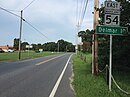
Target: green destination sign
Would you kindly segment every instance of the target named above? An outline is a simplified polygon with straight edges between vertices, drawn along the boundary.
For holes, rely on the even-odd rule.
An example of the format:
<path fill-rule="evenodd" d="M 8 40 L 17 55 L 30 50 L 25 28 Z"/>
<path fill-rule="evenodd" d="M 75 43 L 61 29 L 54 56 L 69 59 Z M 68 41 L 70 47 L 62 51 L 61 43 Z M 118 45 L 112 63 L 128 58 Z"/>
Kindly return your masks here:
<path fill-rule="evenodd" d="M 96 33 L 99 34 L 106 34 L 119 35 L 124 35 L 128 34 L 128 28 L 126 27 L 118 27 L 104 26 L 97 26 L 96 29 Z"/>

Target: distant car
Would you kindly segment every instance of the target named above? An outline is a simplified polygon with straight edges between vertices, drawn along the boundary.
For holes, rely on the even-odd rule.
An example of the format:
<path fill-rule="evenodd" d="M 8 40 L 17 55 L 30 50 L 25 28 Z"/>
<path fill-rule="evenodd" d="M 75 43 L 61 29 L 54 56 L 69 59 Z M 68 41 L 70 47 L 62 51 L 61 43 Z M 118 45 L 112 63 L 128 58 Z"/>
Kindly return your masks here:
<path fill-rule="evenodd" d="M 8 49 L 8 52 L 14 52 L 14 50 L 10 49 Z"/>
<path fill-rule="evenodd" d="M 14 50 L 10 49 L 3 49 L 4 52 L 14 52 Z"/>
<path fill-rule="evenodd" d="M 0 47 L 0 53 L 3 53 L 4 52 Z"/>
<path fill-rule="evenodd" d="M 8 52 L 8 50 L 7 49 L 3 49 L 4 52 Z"/>

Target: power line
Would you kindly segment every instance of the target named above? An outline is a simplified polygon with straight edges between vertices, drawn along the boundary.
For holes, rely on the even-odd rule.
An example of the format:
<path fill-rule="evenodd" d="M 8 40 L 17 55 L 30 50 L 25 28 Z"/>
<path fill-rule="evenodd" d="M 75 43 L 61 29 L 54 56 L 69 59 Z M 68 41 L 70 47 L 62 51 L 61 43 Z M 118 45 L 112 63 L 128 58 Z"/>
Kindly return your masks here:
<path fill-rule="evenodd" d="M 47 39 L 50 40 L 47 36 L 46 36 L 40 31 L 30 23 L 29 22 L 25 20 L 26 23 L 38 32 Z"/>
<path fill-rule="evenodd" d="M 77 1 L 78 3 L 77 7 L 78 5 L 78 22 L 79 24 L 82 12 L 82 4 L 83 0 L 80 0 L 80 3 L 79 0 Z"/>
<path fill-rule="evenodd" d="M 21 12 L 19 10 L 9 9 L 6 8 L 6 10 L 14 12 Z M 3 7 L 0 3 L 1 8 L 3 8 Z M 5 9 L 5 8 L 4 7 L 4 9 Z"/>
<path fill-rule="evenodd" d="M 80 4 L 79 4 L 79 0 L 77 0 L 77 7 L 76 7 L 76 20 L 78 23 L 81 26 L 84 19 L 84 16 L 85 16 L 86 10 L 87 9 L 87 5 L 88 5 L 88 0 L 84 0 L 85 1 L 81 0 Z M 80 5 L 80 6 L 79 6 Z"/>
<path fill-rule="evenodd" d="M 83 3 L 83 0 L 81 0 L 80 10 L 79 8 L 80 12 L 79 13 L 79 19 L 83 18 L 82 17 L 82 15 L 84 8 L 84 4 L 85 0 L 84 1 Z M 80 19 L 79 22 L 80 24 Z"/>
<path fill-rule="evenodd" d="M 78 0 L 77 0 L 76 11 L 76 23 L 78 23 L 78 8 L 79 10 L 78 5 Z"/>
<path fill-rule="evenodd" d="M 80 24 L 82 24 L 82 22 L 83 22 L 86 11 L 88 3 L 88 0 L 84 1 L 84 9 L 83 10 L 81 19 Z"/>
<path fill-rule="evenodd" d="M 14 12 L 21 12 L 19 10 L 7 9 L 6 10 Z"/>
<path fill-rule="evenodd" d="M 22 9 L 24 10 L 30 6 L 35 0 L 32 0 L 27 6 Z"/>
<path fill-rule="evenodd" d="M 76 15 L 76 22 L 79 23 L 80 21 L 81 16 L 82 12 L 82 4 L 83 0 L 80 0 L 80 3 L 79 0 L 77 0 Z"/>
<path fill-rule="evenodd" d="M 30 23 L 26 20 L 23 18 L 21 19 L 34 29 L 38 32 L 43 36 L 49 40 L 50 39 L 46 36 L 40 31 Z M 1 9 L 15 16 L 19 18 L 21 18 L 19 15 L 15 14 L 12 12 L 8 11 L 8 10 L 1 7 L 0 8 Z"/>
<path fill-rule="evenodd" d="M 20 16 L 12 12 L 11 12 L 8 10 L 4 8 L 0 7 L 0 9 L 5 11 L 15 16 L 20 18 Z"/>

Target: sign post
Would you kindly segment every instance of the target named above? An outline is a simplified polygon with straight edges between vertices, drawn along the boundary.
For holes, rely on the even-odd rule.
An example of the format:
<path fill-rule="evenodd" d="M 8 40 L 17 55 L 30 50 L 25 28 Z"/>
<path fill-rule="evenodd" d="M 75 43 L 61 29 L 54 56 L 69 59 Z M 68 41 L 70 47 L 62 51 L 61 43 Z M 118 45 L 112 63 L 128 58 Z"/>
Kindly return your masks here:
<path fill-rule="evenodd" d="M 105 10 L 104 22 L 105 26 L 97 26 L 96 29 L 97 34 L 109 34 L 110 36 L 110 49 L 109 64 L 109 91 L 111 91 L 111 84 L 112 68 L 112 35 L 121 35 L 127 32 L 127 28 L 123 27 L 119 27 L 120 23 L 120 2 L 117 2 L 109 0 L 110 1 L 105 1 L 105 7 L 104 12 Z"/>
<path fill-rule="evenodd" d="M 110 1 L 105 1 L 105 11 L 104 9 L 105 13 L 105 19 L 104 17 L 105 21 L 105 26 L 97 26 L 96 29 L 96 33 L 99 34 L 109 34 L 110 36 L 110 49 L 109 64 L 109 91 L 111 91 L 111 85 L 112 69 L 112 36 L 115 35 L 127 35 L 128 33 L 128 28 L 126 27 L 122 27 L 118 26 L 120 25 L 120 2 L 117 2 L 109 0 Z"/>
<path fill-rule="evenodd" d="M 96 33 L 99 34 L 106 34 L 110 35 L 110 50 L 109 63 L 109 89 L 111 92 L 111 82 L 112 68 L 112 36 L 115 35 L 127 35 L 128 33 L 128 28 L 126 27 L 118 27 L 104 26 L 97 26 L 96 29 Z"/>
<path fill-rule="evenodd" d="M 116 26 L 116 27 L 120 25 L 120 3 L 118 2 L 113 1 L 109 0 L 110 1 L 105 1 L 105 25 L 110 26 Z M 110 32 L 110 52 L 109 67 L 109 91 L 111 91 L 111 82 L 112 68 L 112 34 L 121 34 L 123 33 L 119 30 L 121 29 L 115 28 L 111 28 L 111 27 L 105 30 L 108 30 L 104 32 Z"/>
<path fill-rule="evenodd" d="M 109 63 L 109 91 L 111 91 L 111 83 L 112 69 L 112 36 L 115 35 L 127 35 L 128 33 L 128 28 L 126 27 L 118 27 L 104 26 L 97 26 L 96 29 L 96 33 L 99 34 L 106 34 L 110 35 L 110 50 Z"/>
<path fill-rule="evenodd" d="M 120 24 L 120 3 L 119 2 L 115 2 L 110 0 L 111 1 L 106 1 L 105 4 L 105 25 L 110 26 L 119 26 Z M 110 35 L 110 52 L 109 67 L 109 91 L 111 91 L 111 83 L 112 69 L 112 35 L 111 33 Z M 110 30 L 111 32 L 112 33 L 118 33 L 118 31 L 116 30 Z M 122 33 L 121 31 L 120 33 Z"/>
<path fill-rule="evenodd" d="M 109 0 L 110 1 L 105 1 L 105 25 L 110 26 L 119 26 L 120 24 L 120 3 L 118 2 L 113 1 Z M 120 31 L 117 30 L 119 29 L 111 29 L 113 28 L 109 29 L 111 28 L 107 29 L 108 30 L 104 32 L 110 32 L 110 51 L 109 66 L 109 91 L 111 91 L 111 83 L 112 69 L 112 34 L 114 34 L 123 33 Z"/>
<path fill-rule="evenodd" d="M 112 35 L 110 35 L 110 57 L 109 70 L 109 91 L 111 91 L 111 82 L 112 70 Z"/>
<path fill-rule="evenodd" d="M 120 2 L 113 1 L 109 0 L 110 1 L 105 1 L 105 11 L 104 9 L 105 13 L 105 19 L 104 17 L 105 23 L 104 21 L 105 25 L 106 26 L 102 25 L 104 26 L 97 26 L 96 29 L 96 33 L 99 34 L 106 34 L 110 35 L 110 49 L 109 64 L 109 91 L 111 91 L 111 86 L 112 70 L 112 36 L 115 35 L 127 35 L 128 33 L 128 28 L 126 27 L 120 27 Z"/>

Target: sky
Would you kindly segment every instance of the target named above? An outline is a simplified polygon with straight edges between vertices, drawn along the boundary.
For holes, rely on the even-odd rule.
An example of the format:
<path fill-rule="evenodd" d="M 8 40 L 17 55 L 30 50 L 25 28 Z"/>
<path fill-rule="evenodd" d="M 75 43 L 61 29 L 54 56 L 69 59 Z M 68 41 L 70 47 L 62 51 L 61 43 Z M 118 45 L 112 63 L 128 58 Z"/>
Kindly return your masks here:
<path fill-rule="evenodd" d="M 27 42 L 30 44 L 34 43 L 36 44 L 40 43 L 43 44 L 47 42 L 56 42 L 61 39 L 65 39 L 64 40 L 72 43 L 75 44 L 75 38 L 77 31 L 77 26 L 76 28 L 77 22 L 77 18 L 76 14 L 77 10 L 76 11 L 77 5 L 77 0 L 36 0 L 28 7 L 24 10 L 23 9 L 33 0 L 0 0 L 0 7 L 4 8 L 20 16 L 20 11 L 23 10 L 23 18 L 40 31 L 40 32 L 37 31 L 30 26 L 25 22 L 23 20 L 22 35 L 22 42 Z M 13 42 L 14 38 L 19 38 L 20 26 L 20 18 L 13 15 L 7 12 L 0 9 L 0 45 L 13 45 Z M 88 0 L 88 4 L 84 19 L 84 20 L 81 27 L 80 26 L 80 30 L 92 29 L 93 27 L 93 15 L 92 13 L 94 9 L 93 8 L 94 0 Z M 100 4 L 101 4 L 103 0 L 100 0 Z M 46 37 L 43 36 L 45 35 Z"/>

